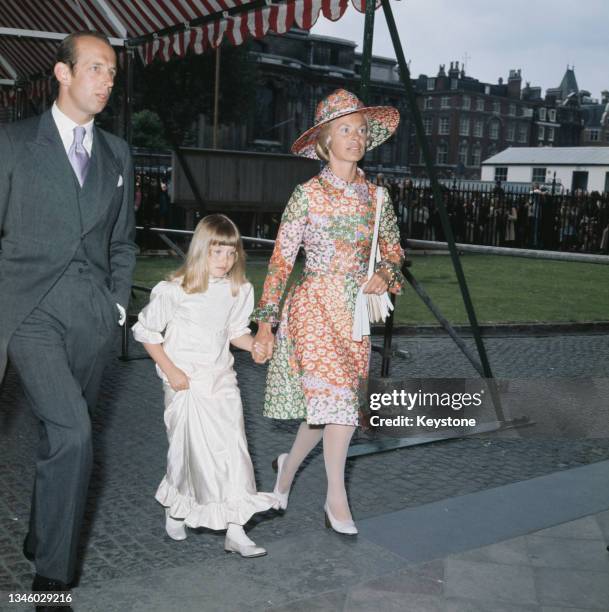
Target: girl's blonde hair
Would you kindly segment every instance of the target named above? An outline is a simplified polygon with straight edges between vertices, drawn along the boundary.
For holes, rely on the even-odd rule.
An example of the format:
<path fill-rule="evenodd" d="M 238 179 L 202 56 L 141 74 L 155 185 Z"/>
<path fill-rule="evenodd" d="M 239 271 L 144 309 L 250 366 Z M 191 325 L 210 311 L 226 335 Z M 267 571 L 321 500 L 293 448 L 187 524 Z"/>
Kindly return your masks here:
<path fill-rule="evenodd" d="M 195 229 L 184 264 L 169 276 L 168 280 L 180 279 L 182 288 L 189 294 L 207 291 L 209 284 L 209 254 L 212 247 L 218 245 L 234 247 L 236 251 L 235 263 L 227 275 L 231 282 L 232 295 L 237 296 L 240 286 L 247 282 L 245 272 L 245 256 L 240 233 L 236 225 L 229 218 L 222 214 L 213 214 L 205 217 L 198 223 Z"/>
<path fill-rule="evenodd" d="M 339 117 L 323 125 L 320 129 L 317 135 L 317 139 L 315 147 L 317 156 L 322 160 L 329 163 L 329 152 L 331 140 L 331 127 L 335 121 L 337 121 L 342 118 Z M 367 129 L 366 150 L 370 147 L 371 142 L 370 125 L 368 117 L 364 112 L 362 114 L 366 122 Z"/>

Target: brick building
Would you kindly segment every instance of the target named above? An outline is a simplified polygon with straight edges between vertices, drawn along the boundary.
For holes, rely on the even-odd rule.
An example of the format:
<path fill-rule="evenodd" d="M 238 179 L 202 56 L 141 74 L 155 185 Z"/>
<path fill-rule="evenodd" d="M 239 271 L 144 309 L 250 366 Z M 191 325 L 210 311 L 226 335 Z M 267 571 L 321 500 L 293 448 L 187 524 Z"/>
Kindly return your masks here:
<path fill-rule="evenodd" d="M 435 76 L 421 75 L 413 81 L 434 161 L 440 177 L 479 179 L 481 161 L 509 147 L 522 146 L 573 146 L 609 143 L 609 93 L 605 92 L 602 104 L 592 100 L 589 93 L 579 90 L 573 68 L 568 68 L 559 87 L 550 89 L 543 98 L 541 88 L 523 84 L 521 70 L 511 70 L 506 80 L 500 78 L 497 83 L 486 83 L 467 75 L 459 62 L 451 62 L 448 71 L 443 64 Z M 355 52 L 356 44 L 342 39 L 311 35 L 304 31 L 294 30 L 282 37 L 272 36 L 252 43 L 251 60 L 256 63 L 259 77 L 259 93 L 248 130 L 250 147 L 287 152 L 289 145 L 299 133 L 312 123 L 315 103 L 338 86 L 359 91 L 361 55 Z M 402 120 L 397 136 L 366 157 L 367 170 L 422 176 L 426 174 L 420 149 L 416 140 L 396 62 L 392 59 L 373 57 L 371 73 L 371 104 L 395 104 L 401 111 Z"/>
<path fill-rule="evenodd" d="M 479 178 L 480 166 L 482 160 L 509 146 L 528 145 L 531 135 L 532 113 L 530 107 L 521 100 L 521 71 L 512 70 L 506 83 L 501 78 L 497 84 L 484 83 L 466 75 L 463 67 L 459 67 L 459 62 L 451 62 L 449 71 L 442 64 L 436 76 L 419 75 L 415 85 L 419 93 L 419 105 L 422 115 L 425 132 L 429 139 L 432 153 L 440 177 Z M 416 176 L 425 176 L 422 154 L 415 142 L 411 140 L 410 163 L 412 174 Z"/>

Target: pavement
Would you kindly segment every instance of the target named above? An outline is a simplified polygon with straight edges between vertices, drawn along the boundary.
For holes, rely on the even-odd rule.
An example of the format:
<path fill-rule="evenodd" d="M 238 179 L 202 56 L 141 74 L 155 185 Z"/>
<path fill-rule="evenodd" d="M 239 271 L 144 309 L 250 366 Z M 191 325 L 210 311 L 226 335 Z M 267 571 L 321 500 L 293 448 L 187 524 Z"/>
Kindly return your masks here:
<path fill-rule="evenodd" d="M 323 525 L 324 471 L 321 449 L 315 449 L 297 476 L 286 513 L 268 512 L 257 516 L 248 524 L 249 536 L 269 550 L 267 557 L 248 560 L 223 553 L 223 535 L 205 529 L 190 531 L 187 541 L 173 542 L 163 531 L 163 510 L 152 497 L 163 474 L 167 445 L 162 416 L 161 388 L 149 360 L 113 361 L 108 366 L 98 408 L 94 414 L 95 462 L 81 550 L 80 580 L 73 592 L 75 611 L 154 610 L 162 611 L 271 610 L 392 610 L 509 611 L 609 610 L 609 436 L 592 431 L 593 424 L 532 434 L 528 428 L 432 443 L 350 458 L 347 468 L 348 492 L 360 535 L 351 539 L 326 530 Z M 33 567 L 21 556 L 21 543 L 26 531 L 33 470 L 36 425 L 13 372 L 8 373 L 0 399 L 0 610 L 25 609 L 8 601 L 8 593 L 29 590 Z M 560 415 L 581 411 L 578 394 L 566 391 L 569 380 L 597 400 L 604 401 L 609 381 L 609 334 L 497 337 L 484 340 L 495 375 L 506 380 L 534 379 L 561 389 Z M 270 460 L 289 447 L 298 423 L 272 421 L 261 416 L 265 366 L 255 366 L 244 353 L 236 353 L 236 367 L 243 398 L 248 440 L 260 490 L 271 490 L 275 481 Z M 396 338 L 395 343 L 409 358 L 395 361 L 391 375 L 396 377 L 474 377 L 472 367 L 449 339 L 440 337 Z M 352 446 L 375 445 L 376 437 L 360 432 Z M 372 375 L 379 372 L 379 356 L 373 355 Z M 141 348 L 131 344 L 132 356 L 141 355 Z M 534 412 L 537 406 L 529 403 L 521 409 Z"/>

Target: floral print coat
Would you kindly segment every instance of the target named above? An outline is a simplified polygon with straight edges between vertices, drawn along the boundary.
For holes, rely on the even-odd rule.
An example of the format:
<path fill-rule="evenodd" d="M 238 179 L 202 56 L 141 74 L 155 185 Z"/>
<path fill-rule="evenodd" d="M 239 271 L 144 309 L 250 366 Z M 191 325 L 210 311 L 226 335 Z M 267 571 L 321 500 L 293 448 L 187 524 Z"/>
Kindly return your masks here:
<path fill-rule="evenodd" d="M 360 169 L 351 184 L 338 177 L 326 166 L 319 175 L 296 187 L 284 211 L 260 301 L 252 316 L 253 320 L 279 324 L 273 356 L 268 369 L 264 408 L 265 416 L 280 419 L 304 419 L 310 424 L 330 424 L 357 425 L 361 393 L 368 376 L 370 353 L 370 337 L 358 342 L 352 339 L 353 314 L 358 287 L 367 281 L 367 270 L 374 227 L 377 187 L 366 180 Z M 379 233 L 381 260 L 376 266 L 389 268 L 396 273 L 395 286 L 400 289 L 404 281 L 401 271 L 404 255 L 400 245 L 396 218 L 387 189 L 384 194 Z M 303 274 L 290 288 L 280 313 L 280 304 L 298 252 L 302 246 L 306 256 Z"/>

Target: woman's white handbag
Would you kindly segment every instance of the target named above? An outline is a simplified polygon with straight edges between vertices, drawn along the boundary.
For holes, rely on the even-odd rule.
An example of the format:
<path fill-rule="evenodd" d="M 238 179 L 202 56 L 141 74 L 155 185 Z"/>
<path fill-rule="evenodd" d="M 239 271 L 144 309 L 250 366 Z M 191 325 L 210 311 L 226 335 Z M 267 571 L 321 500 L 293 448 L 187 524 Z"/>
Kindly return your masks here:
<path fill-rule="evenodd" d="M 370 322 L 384 322 L 393 309 L 393 305 L 386 290 L 382 295 L 374 294 L 364 294 L 363 289 L 367 283 L 364 283 L 359 289 L 356 299 L 352 332 L 352 338 L 357 341 L 361 341 L 363 336 L 370 335 Z M 367 276 L 368 280 L 372 277 L 375 271 L 375 265 L 376 261 L 381 259 L 380 250 L 378 244 L 378 236 L 383 198 L 383 191 L 381 187 L 377 187 L 377 196 L 375 222 Z"/>

